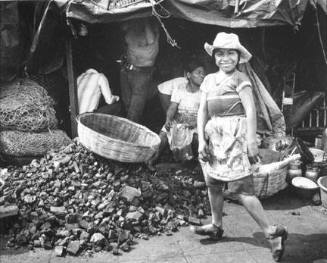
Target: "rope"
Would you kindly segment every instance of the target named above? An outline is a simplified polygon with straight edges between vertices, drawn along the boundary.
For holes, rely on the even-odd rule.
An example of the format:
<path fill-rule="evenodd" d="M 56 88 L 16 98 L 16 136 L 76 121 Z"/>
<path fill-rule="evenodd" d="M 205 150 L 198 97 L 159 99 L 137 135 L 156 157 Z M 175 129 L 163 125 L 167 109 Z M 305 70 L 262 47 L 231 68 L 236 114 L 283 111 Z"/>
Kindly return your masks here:
<path fill-rule="evenodd" d="M 321 46 L 322 51 L 325 63 L 327 66 L 327 58 L 326 53 L 324 47 L 323 41 L 322 39 L 320 25 L 318 12 L 317 7 L 318 6 L 314 5 L 316 21 L 317 30 L 318 34 L 319 42 Z"/>
<path fill-rule="evenodd" d="M 36 49 L 37 43 L 38 45 L 40 33 L 45 21 L 46 17 L 47 14 L 51 3 L 52 3 L 52 0 L 48 0 L 50 1 L 48 2 L 42 17 L 36 33 L 33 40 L 30 50 L 31 53 L 34 53 Z"/>
<path fill-rule="evenodd" d="M 168 43 L 172 46 L 181 49 L 175 39 L 172 38 L 164 24 L 161 19 L 166 19 L 170 17 L 171 15 L 167 9 L 165 9 L 160 3 L 164 0 L 147 0 L 150 2 L 152 9 L 152 15 L 156 17 L 165 33 L 167 40 Z M 67 17 L 66 21 L 67 25 L 71 28 L 72 33 L 75 39 L 77 35 L 76 31 L 68 18 L 68 11 L 71 4 L 73 0 L 69 0 L 66 7 L 66 17 Z M 97 4 L 94 0 L 90 0 L 91 2 L 99 8 L 106 10 L 103 6 Z M 142 2 L 145 0 L 140 0 L 138 1 L 133 2 L 135 3 L 128 4 L 123 7 L 125 7 Z M 164 14 L 160 14 L 156 9 L 156 6 L 159 6 L 162 12 L 163 10 Z"/>
<path fill-rule="evenodd" d="M 117 7 L 110 8 L 110 4 L 112 3 L 114 4 L 118 2 L 119 2 L 119 0 L 109 1 L 108 6 L 107 8 L 93 0 L 90 0 L 91 3 L 96 6 L 100 9 L 108 11 L 108 10 L 113 9 L 117 9 L 126 8 L 130 6 L 136 5 L 143 2 L 150 2 L 152 4 L 154 1 L 154 4 L 157 4 L 163 1 L 164 0 L 157 0 L 159 2 L 156 2 L 156 0 L 135 0 L 133 2 L 122 4 L 121 6 Z"/>
<path fill-rule="evenodd" d="M 65 11 L 66 17 L 66 23 L 69 28 L 70 28 L 72 35 L 74 39 L 77 39 L 77 34 L 76 30 L 71 22 L 70 18 L 69 17 L 69 13 L 70 5 L 72 4 L 73 0 L 69 0 L 66 5 Z"/>
<path fill-rule="evenodd" d="M 108 11 L 110 2 L 109 0 L 108 7 L 106 8 L 103 6 L 92 0 L 90 0 L 91 3 L 96 6 L 100 9 L 102 9 Z M 123 7 L 125 7 L 124 5 Z"/>
<path fill-rule="evenodd" d="M 164 18 L 165 19 L 170 17 L 171 16 L 168 10 L 166 9 L 160 4 L 163 0 L 157 1 L 159 0 L 149 0 L 151 4 L 152 8 L 152 14 L 160 18 Z M 164 15 L 160 15 L 155 8 L 157 6 L 159 6 L 161 9 L 162 10 L 167 14 Z"/>
<path fill-rule="evenodd" d="M 35 34 L 34 35 L 30 49 L 23 69 L 25 77 L 29 77 L 28 68 L 28 64 L 31 60 L 35 51 L 39 41 L 39 37 L 45 21 L 48 11 L 53 0 L 49 0 L 44 11 L 40 22 L 37 30 Z"/>
<path fill-rule="evenodd" d="M 175 39 L 172 38 L 163 22 L 162 21 L 161 19 L 164 18 L 168 18 L 171 16 L 168 10 L 166 9 L 157 2 L 154 0 L 150 0 L 150 2 L 152 6 L 152 15 L 157 18 L 157 19 L 165 33 L 167 40 L 168 43 L 173 47 L 175 47 L 181 49 L 181 48 L 178 44 Z M 161 10 L 165 10 L 163 11 L 166 12 L 166 15 L 161 15 L 157 12 L 156 7 L 156 6 L 160 6 Z"/>

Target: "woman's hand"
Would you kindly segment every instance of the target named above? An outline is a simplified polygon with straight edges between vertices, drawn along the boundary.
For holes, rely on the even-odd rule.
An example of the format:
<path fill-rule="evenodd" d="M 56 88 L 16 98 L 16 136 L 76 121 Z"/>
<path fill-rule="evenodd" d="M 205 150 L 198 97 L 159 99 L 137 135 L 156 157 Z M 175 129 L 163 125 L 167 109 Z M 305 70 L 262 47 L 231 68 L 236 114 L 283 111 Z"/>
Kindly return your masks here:
<path fill-rule="evenodd" d="M 120 98 L 118 97 L 120 96 L 112 95 L 108 101 L 105 102 L 110 105 L 114 103 L 119 101 Z"/>
<path fill-rule="evenodd" d="M 165 127 L 167 131 L 169 131 L 172 125 L 172 120 L 168 119 L 167 119 L 164 125 L 164 127 Z"/>
<path fill-rule="evenodd" d="M 210 160 L 210 153 L 208 144 L 204 141 L 205 142 L 199 142 L 198 153 L 199 158 L 198 156 L 198 158 L 203 161 L 206 162 Z"/>
<path fill-rule="evenodd" d="M 178 108 L 179 103 L 173 102 L 171 102 L 169 107 L 167 111 L 166 117 L 166 121 L 164 127 L 165 127 L 167 131 L 169 131 L 172 125 L 173 120 Z"/>
<path fill-rule="evenodd" d="M 248 157 L 251 164 L 254 164 L 260 162 L 259 152 L 258 147 L 256 141 L 250 142 L 252 141 L 248 142 Z"/>

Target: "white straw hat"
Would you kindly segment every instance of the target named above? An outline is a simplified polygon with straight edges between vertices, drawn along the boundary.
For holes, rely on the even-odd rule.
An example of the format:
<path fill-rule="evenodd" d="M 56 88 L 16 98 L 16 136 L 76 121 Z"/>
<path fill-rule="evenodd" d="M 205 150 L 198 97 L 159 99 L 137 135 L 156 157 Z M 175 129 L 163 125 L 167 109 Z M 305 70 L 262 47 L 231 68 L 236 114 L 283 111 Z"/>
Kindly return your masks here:
<path fill-rule="evenodd" d="M 204 48 L 209 55 L 212 56 L 213 50 L 216 49 L 222 48 L 223 49 L 234 49 L 239 51 L 240 53 L 240 62 L 238 63 L 244 63 L 248 62 L 251 58 L 252 56 L 250 52 L 240 43 L 239 38 L 236 34 L 232 33 L 219 32 L 216 36 L 215 40 L 214 40 L 212 45 L 211 45 L 207 43 L 204 44 Z"/>

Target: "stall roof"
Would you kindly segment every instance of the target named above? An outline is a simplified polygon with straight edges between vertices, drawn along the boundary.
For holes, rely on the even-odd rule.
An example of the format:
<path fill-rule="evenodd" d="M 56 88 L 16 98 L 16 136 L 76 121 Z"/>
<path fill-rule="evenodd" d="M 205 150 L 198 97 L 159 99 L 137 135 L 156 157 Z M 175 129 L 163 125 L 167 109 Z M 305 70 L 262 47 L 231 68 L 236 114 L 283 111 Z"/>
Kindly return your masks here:
<path fill-rule="evenodd" d="M 327 14 L 327 0 L 310 0 L 313 1 L 315 3 L 316 3 L 321 7 L 323 11 Z"/>
<path fill-rule="evenodd" d="M 116 8 L 111 8 L 111 4 L 118 1 L 102 0 L 71 0 L 67 7 L 67 17 L 81 20 L 91 23 L 106 23 L 125 20 L 137 17 L 146 16 L 153 13 L 153 8 L 159 16 L 165 17 L 169 15 L 173 17 L 180 18 L 199 23 L 216 25 L 233 28 L 248 28 L 265 26 L 290 25 L 296 28 L 300 23 L 309 0 L 150 0 L 146 1 L 138 0 L 130 0 L 126 2 L 135 2 L 134 4 L 130 4 L 126 7 Z M 323 2 L 326 0 L 319 0 Z"/>

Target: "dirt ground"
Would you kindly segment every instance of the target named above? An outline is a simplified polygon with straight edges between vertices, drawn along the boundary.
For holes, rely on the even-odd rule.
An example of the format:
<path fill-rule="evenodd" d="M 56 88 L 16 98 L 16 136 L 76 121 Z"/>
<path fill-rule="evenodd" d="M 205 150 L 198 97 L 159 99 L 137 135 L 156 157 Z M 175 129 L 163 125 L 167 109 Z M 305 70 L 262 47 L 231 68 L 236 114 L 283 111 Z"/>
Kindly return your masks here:
<path fill-rule="evenodd" d="M 268 245 L 261 231 L 241 206 L 235 202 L 225 201 L 224 213 L 225 211 L 224 222 L 225 236 L 222 241 L 214 242 L 202 237 L 196 236 L 189 231 L 188 227 L 181 227 L 179 231 L 171 236 L 164 235 L 152 237 L 148 240 L 135 240 L 132 251 L 115 256 L 109 252 L 94 253 L 91 257 L 83 255 L 77 257 L 67 256 L 63 258 L 56 257 L 53 250 L 38 249 L 31 251 L 23 248 L 17 249 L 6 249 L 6 236 L 0 238 L 0 263 L 19 262 L 29 263 L 46 262 L 127 262 L 133 263 L 148 262 L 185 262 L 189 263 L 220 262 L 273 262 Z M 262 201 L 271 223 L 284 224 L 288 227 L 289 235 L 287 246 L 282 262 L 300 262 L 307 263 L 311 262 L 320 263 L 327 262 L 327 210 L 321 206 L 313 206 L 309 200 L 299 198 L 291 189 L 287 189 L 270 198 Z M 209 216 L 202 222 L 205 223 L 211 220 Z"/>

